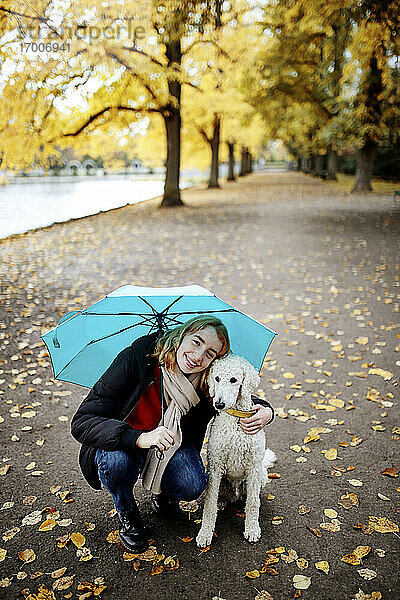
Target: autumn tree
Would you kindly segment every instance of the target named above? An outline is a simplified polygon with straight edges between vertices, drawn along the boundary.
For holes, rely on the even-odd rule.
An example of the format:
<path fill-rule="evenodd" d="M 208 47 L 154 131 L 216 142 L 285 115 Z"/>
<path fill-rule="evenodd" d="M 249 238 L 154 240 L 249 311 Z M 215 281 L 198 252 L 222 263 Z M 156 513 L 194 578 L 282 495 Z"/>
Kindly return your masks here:
<path fill-rule="evenodd" d="M 399 61 L 400 50 L 398 37 L 399 29 L 399 5 L 394 1 L 381 2 L 377 0 L 362 0 L 353 4 L 353 13 L 357 26 L 349 49 L 352 56 L 347 74 L 351 81 L 351 76 L 359 78 L 349 114 L 354 129 L 358 132 L 356 145 L 359 149 L 353 192 L 368 191 L 372 189 L 371 180 L 373 173 L 377 144 L 390 135 L 390 130 L 399 132 L 400 118 L 400 106 L 399 95 L 400 91 L 399 78 L 400 74 Z M 360 69 L 362 76 L 357 76 Z"/>

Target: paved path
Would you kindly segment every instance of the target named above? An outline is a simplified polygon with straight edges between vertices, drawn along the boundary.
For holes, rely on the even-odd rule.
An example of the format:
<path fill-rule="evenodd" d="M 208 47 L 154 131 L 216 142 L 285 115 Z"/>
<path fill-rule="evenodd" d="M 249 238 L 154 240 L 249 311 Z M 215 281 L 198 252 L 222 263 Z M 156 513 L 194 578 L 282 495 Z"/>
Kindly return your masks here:
<path fill-rule="evenodd" d="M 156 200 L 0 241 L 1 302 L 0 369 L 2 447 L 1 484 L 2 527 L 0 547 L 8 551 L 1 565 L 6 599 L 21 598 L 21 590 L 53 587 L 51 572 L 66 566 L 64 577 L 74 576 L 71 587 L 55 592 L 56 598 L 78 598 L 78 583 L 104 577 L 103 599 L 141 597 L 151 600 L 167 598 L 211 600 L 215 596 L 228 600 L 251 600 L 265 589 L 277 600 L 294 598 L 293 575 L 311 577 L 310 587 L 302 592 L 303 599 L 349 600 L 361 589 L 365 592 L 379 591 L 386 600 L 395 599 L 399 533 L 393 523 L 399 520 L 399 478 L 381 474 L 387 466 L 393 469 L 400 437 L 398 427 L 400 336 L 399 299 L 399 214 L 389 196 L 372 195 L 361 197 L 337 192 L 335 187 L 298 173 L 258 173 L 214 191 L 192 190 L 184 191 L 185 208 L 160 211 Z M 106 541 L 107 535 L 117 528 L 116 517 L 107 516 L 113 505 L 105 492 L 94 492 L 82 481 L 77 464 L 78 445 L 69 435 L 69 421 L 84 394 L 84 389 L 52 380 L 51 368 L 40 338 L 68 310 L 86 306 L 122 284 L 163 285 L 200 283 L 279 332 L 265 365 L 262 388 L 281 416 L 267 430 L 269 446 L 277 453 L 276 477 L 261 495 L 262 540 L 253 546 L 242 539 L 243 520 L 238 507 L 229 508 L 218 518 L 216 539 L 206 554 L 181 538 L 196 537 L 200 512 L 183 512 L 175 523 L 165 524 L 151 514 L 147 497 L 139 490 L 143 510 L 154 530 L 157 553 L 179 558 L 180 568 L 151 576 L 152 562 L 126 562 L 119 547 Z M 82 562 L 72 541 L 58 549 L 56 538 L 74 532 L 83 533 L 93 558 Z M 261 570 L 272 548 L 280 549 L 268 571 L 251 580 L 245 572 Z M 368 547 L 358 566 L 340 560 L 359 546 Z M 316 441 L 303 442 L 312 427 L 326 428 Z M 52 530 L 37 532 L 47 516 L 59 521 Z M 24 564 L 17 553 L 32 548 L 37 558 Z M 350 494 L 357 505 L 344 509 L 341 497 Z M 320 560 L 329 562 L 329 574 L 314 567 Z M 376 573 L 376 578 L 364 580 L 362 568 Z M 37 524 L 21 524 L 25 516 Z"/>

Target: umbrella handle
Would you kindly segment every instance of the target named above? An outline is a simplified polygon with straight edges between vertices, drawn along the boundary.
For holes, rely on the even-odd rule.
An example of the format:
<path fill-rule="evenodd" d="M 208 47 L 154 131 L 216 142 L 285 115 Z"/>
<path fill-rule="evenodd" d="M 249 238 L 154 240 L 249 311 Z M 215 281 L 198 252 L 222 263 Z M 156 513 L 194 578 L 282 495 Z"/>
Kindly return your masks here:
<path fill-rule="evenodd" d="M 57 337 L 57 327 L 64 322 L 69 319 L 72 318 L 78 314 L 79 314 L 83 311 L 77 310 L 73 310 L 75 311 L 70 311 L 63 316 L 59 321 L 56 326 L 54 330 L 52 338 L 53 346 L 57 348 L 60 348 L 60 344 Z"/>

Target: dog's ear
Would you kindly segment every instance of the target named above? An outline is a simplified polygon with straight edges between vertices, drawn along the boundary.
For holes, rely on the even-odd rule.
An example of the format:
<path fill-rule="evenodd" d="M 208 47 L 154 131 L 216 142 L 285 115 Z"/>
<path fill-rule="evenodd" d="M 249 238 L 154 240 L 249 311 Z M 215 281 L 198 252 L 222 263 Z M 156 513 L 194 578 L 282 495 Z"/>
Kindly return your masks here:
<path fill-rule="evenodd" d="M 208 387 L 209 393 L 211 397 L 214 397 L 215 393 L 215 386 L 213 372 L 213 367 L 211 366 L 209 370 L 207 375 L 206 380 Z"/>
<path fill-rule="evenodd" d="M 244 395 L 251 395 L 259 385 L 260 383 L 260 378 L 259 374 L 255 368 L 247 361 L 243 365 L 243 369 L 244 377 L 242 385 L 242 388 Z"/>

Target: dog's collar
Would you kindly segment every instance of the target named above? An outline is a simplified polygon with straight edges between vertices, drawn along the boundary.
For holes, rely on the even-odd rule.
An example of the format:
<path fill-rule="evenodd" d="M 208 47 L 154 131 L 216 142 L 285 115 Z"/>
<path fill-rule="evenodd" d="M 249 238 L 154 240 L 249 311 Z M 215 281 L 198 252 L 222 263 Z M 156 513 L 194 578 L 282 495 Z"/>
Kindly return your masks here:
<path fill-rule="evenodd" d="M 232 408 L 230 408 L 224 411 L 233 416 L 241 418 L 247 418 L 252 416 L 258 411 L 254 410 L 250 411 L 245 411 Z"/>

